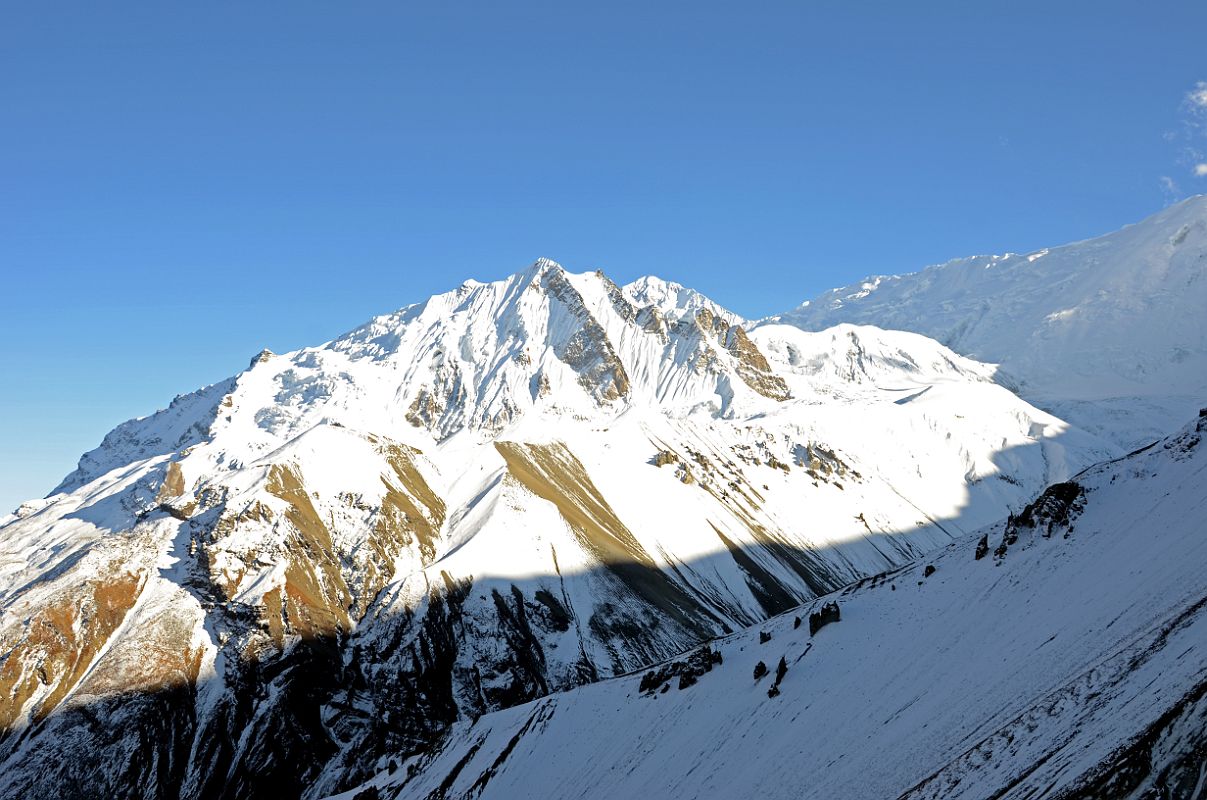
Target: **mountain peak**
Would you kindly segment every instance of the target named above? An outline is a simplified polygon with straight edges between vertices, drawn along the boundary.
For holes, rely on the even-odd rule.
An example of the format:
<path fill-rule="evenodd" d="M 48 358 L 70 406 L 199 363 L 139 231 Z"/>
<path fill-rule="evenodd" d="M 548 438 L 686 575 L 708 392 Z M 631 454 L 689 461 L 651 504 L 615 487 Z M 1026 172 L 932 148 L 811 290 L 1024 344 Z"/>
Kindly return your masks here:
<path fill-rule="evenodd" d="M 264 348 L 249 361 L 249 369 L 254 367 L 258 364 L 267 362 L 276 355 L 274 352 L 267 348 Z"/>
<path fill-rule="evenodd" d="M 678 319 L 687 316 L 694 316 L 700 309 L 706 309 L 716 315 L 724 317 L 737 324 L 746 324 L 743 318 L 712 300 L 700 292 L 673 281 L 669 281 L 653 275 L 645 275 L 625 285 L 622 290 L 638 306 L 655 306 L 669 319 Z"/>
<path fill-rule="evenodd" d="M 566 272 L 565 268 L 558 262 L 552 259 L 542 257 L 538 257 L 533 263 L 527 271 L 536 274 L 542 274 L 548 271 Z"/>

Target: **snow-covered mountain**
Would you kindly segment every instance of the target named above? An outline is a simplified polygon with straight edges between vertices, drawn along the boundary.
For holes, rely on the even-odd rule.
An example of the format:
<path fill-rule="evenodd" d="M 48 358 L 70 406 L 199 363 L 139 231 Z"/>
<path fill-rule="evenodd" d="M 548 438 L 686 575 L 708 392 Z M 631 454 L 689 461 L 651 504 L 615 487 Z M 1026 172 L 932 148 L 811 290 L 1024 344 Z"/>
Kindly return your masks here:
<path fill-rule="evenodd" d="M 1097 238 L 1023 255 L 985 256 L 959 259 L 909 275 L 873 277 L 851 286 L 832 290 L 773 320 L 816 331 L 844 322 L 913 331 L 930 336 L 966 356 L 1001 365 L 1003 381 L 1032 402 L 1076 424 L 1132 448 L 1171 431 L 1207 399 L 1207 196 L 1196 196 L 1116 232 Z"/>
<path fill-rule="evenodd" d="M 1195 422 L 1145 450 L 1101 464 L 1046 490 L 1012 519 L 961 538 L 910 566 L 886 571 L 739 633 L 710 642 L 651 668 L 455 724 L 438 748 L 412 757 L 382 758 L 379 775 L 343 798 L 425 798 L 808 797 L 918 800 L 964 798 L 1196 798 L 1202 794 L 1207 746 L 1207 544 L 1207 413 L 1205 408 Z"/>
<path fill-rule="evenodd" d="M 324 345 L 283 355 L 261 352 L 244 372 L 116 428 L 52 494 L 0 519 L 0 797 L 143 796 L 185 797 L 320 796 L 363 782 L 388 758 L 429 751 L 451 724 L 649 665 L 871 575 L 890 571 L 1023 507 L 1036 491 L 1111 453 L 1109 444 L 1029 405 L 993 380 L 994 370 L 919 335 L 846 324 L 816 334 L 779 324 L 748 331 L 734 315 L 687 289 L 649 279 L 621 289 L 600 273 L 575 275 L 544 259 L 507 280 L 463 286 L 381 318 Z"/>

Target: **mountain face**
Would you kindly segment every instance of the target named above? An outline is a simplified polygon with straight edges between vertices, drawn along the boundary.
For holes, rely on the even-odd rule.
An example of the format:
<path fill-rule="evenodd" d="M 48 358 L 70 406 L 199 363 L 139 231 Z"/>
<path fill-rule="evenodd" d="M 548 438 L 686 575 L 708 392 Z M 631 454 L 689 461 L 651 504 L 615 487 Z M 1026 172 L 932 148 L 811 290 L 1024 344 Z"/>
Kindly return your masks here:
<path fill-rule="evenodd" d="M 1207 585 L 1204 517 L 1207 477 L 1206 410 L 1173 437 L 1049 487 L 1010 519 L 962 537 L 912 565 L 886 571 L 731 636 L 722 637 L 651 668 L 455 724 L 437 750 L 388 762 L 371 782 L 342 797 L 368 799 L 406 798 L 825 797 L 915 800 L 927 798 L 1187 798 L 1201 796 L 1207 740 Z"/>
<path fill-rule="evenodd" d="M 689 290 L 649 279 L 621 288 L 600 273 L 577 275 L 542 261 L 496 284 L 472 283 L 383 317 L 322 346 L 277 356 L 263 351 L 244 372 L 116 428 L 47 499 L 28 502 L 0 523 L 0 797 L 318 797 L 369 779 L 390 760 L 435 751 L 448 729 L 556 692 L 640 669 L 875 574 L 891 571 L 1025 506 L 1036 491 L 1113 452 L 1107 444 L 1022 401 L 993 380 L 995 371 L 922 336 L 846 324 L 815 334 L 782 324 L 748 330 L 737 317 Z"/>
<path fill-rule="evenodd" d="M 1087 430 L 1106 436 L 1130 449 L 1167 434 L 1207 399 L 1207 198 L 1199 195 L 1107 236 L 1023 255 L 983 256 L 955 260 L 911 275 L 874 277 L 821 295 L 773 321 L 817 331 L 839 323 L 868 324 L 926 334 L 968 357 L 1001 365 L 1000 380 L 1034 403 Z"/>

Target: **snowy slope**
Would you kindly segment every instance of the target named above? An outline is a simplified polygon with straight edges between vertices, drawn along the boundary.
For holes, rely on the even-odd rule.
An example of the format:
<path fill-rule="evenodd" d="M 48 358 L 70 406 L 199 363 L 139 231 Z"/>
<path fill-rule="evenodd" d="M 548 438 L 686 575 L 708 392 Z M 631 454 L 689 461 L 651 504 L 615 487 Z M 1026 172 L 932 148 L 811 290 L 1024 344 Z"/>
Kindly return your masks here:
<path fill-rule="evenodd" d="M 907 567 L 893 570 L 653 668 L 456 724 L 437 748 L 412 758 L 381 758 L 379 776 L 344 798 L 613 798 L 617 797 L 1066 798 L 1198 797 L 1203 783 L 1203 753 L 1207 751 L 1207 552 L 1207 414 L 1206 409 L 1196 422 L 1144 451 L 1091 468 L 1069 482 L 1052 486 L 1012 520 L 966 537 Z M 836 601 L 840 618 L 811 633 L 812 615 Z M 756 675 L 761 661 L 771 674 Z"/>
<path fill-rule="evenodd" d="M 1207 196 L 1197 196 L 1107 236 L 1023 255 L 981 256 L 956 260 L 909 275 L 872 277 L 852 286 L 835 289 L 773 320 L 817 331 L 841 322 L 868 324 L 923 333 L 972 358 L 1001 365 L 1003 382 L 1017 389 L 1022 396 L 1086 429 L 1101 433 L 1131 447 L 1172 430 L 1207 398 Z"/>
<path fill-rule="evenodd" d="M 26 504 L 0 524 L 0 797 L 62 796 L 63 785 L 119 796 L 167 786 L 188 797 L 319 796 L 366 779 L 382 754 L 423 750 L 454 722 L 640 667 L 927 552 L 1022 507 L 1037 490 L 1110 453 L 1109 445 L 1022 401 L 991 379 L 993 370 L 917 335 L 851 325 L 816 334 L 770 324 L 750 333 L 714 304 L 652 282 L 622 290 L 600 273 L 574 275 L 544 260 L 502 282 L 474 283 L 382 317 L 325 345 L 282 355 L 263 352 L 238 376 L 179 399 L 157 414 L 119 426 L 47 499 Z"/>

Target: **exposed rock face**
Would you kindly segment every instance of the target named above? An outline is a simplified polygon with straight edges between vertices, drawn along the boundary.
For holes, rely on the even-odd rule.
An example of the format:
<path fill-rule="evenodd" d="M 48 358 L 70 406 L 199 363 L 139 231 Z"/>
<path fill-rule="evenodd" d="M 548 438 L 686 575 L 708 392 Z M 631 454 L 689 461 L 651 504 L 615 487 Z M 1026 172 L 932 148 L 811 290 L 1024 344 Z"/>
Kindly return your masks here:
<path fill-rule="evenodd" d="M 542 285 L 550 295 L 560 301 L 566 310 L 579 324 L 578 331 L 554 348 L 555 354 L 578 374 L 580 385 L 601 402 L 610 402 L 628 395 L 630 384 L 624 366 L 613 349 L 605 331 L 586 308 L 583 298 L 568 280 L 561 268 L 549 267 L 541 274 Z M 632 322 L 635 318 L 635 311 L 612 282 L 606 281 L 605 290 L 623 319 Z"/>
<path fill-rule="evenodd" d="M 413 426 L 429 429 L 435 428 L 445 409 L 428 389 L 424 388 L 415 395 L 408 410 L 406 418 Z"/>
<path fill-rule="evenodd" d="M 638 314 L 637 308 L 620 287 L 612 281 L 601 271 L 596 271 L 595 276 L 603 286 L 606 295 L 614 310 L 619 317 L 629 322 L 636 321 Z"/>
<path fill-rule="evenodd" d="M 253 368 L 258 364 L 265 363 L 275 356 L 275 353 L 266 348 L 252 358 L 249 364 L 249 368 Z"/>
<path fill-rule="evenodd" d="M 708 308 L 700 308 L 695 315 L 695 322 L 707 340 L 715 341 L 733 356 L 737 375 L 752 389 L 760 395 L 776 401 L 787 400 L 791 395 L 783 378 L 775 374 L 766 358 L 740 325 L 727 323 L 725 319 Z M 716 363 L 716 355 L 707 344 L 701 358 L 703 363 L 710 366 Z"/>
<path fill-rule="evenodd" d="M 655 306 L 648 306 L 641 309 L 636 320 L 645 332 L 656 335 L 661 341 L 666 342 L 669 328 L 666 318 L 662 311 Z"/>
<path fill-rule="evenodd" d="M 664 692 L 671 679 L 677 677 L 678 689 L 683 690 L 695 685 L 701 677 L 712 670 L 713 666 L 723 661 L 722 655 L 705 645 L 687 654 L 684 658 L 665 663 L 643 675 L 639 687 L 639 692 L 651 694 L 661 688 Z"/>
<path fill-rule="evenodd" d="M 1073 530 L 1073 522 L 1084 507 L 1084 488 L 1074 481 L 1066 481 L 1048 487 L 1041 496 L 1024 508 L 1017 516 L 1012 515 L 1008 521 L 1000 544 L 994 553 L 996 558 L 1004 558 L 1010 548 L 1019 542 L 1021 531 L 1037 531 L 1045 538 L 1049 538 L 1056 532 L 1061 532 L 1067 537 Z"/>
<path fill-rule="evenodd" d="M 297 473 L 285 466 L 274 464 L 268 475 L 265 491 L 287 503 L 284 519 L 292 528 L 282 543 L 283 549 L 290 555 L 285 567 L 283 585 L 273 590 L 273 600 L 266 600 L 266 610 L 281 613 L 281 620 L 269 620 L 269 628 L 295 633 L 303 639 L 337 636 L 348 632 L 351 621 L 346 610 L 351 604 L 351 595 L 342 574 L 330 533 L 315 509 Z"/>
<path fill-rule="evenodd" d="M 760 394 L 773 400 L 782 401 L 786 400 L 791 396 L 784 379 L 773 372 L 767 360 L 745 333 L 741 326 L 733 325 L 726 334 L 728 351 L 736 358 L 738 374 L 750 387 Z"/>
<path fill-rule="evenodd" d="M 6 631 L 0 645 L 6 654 L 0 673 L 0 724 L 8 732 L 28 708 L 32 724 L 41 722 L 78 686 L 99 651 L 104 647 L 136 601 L 145 576 L 135 573 L 124 573 L 109 581 L 91 581 L 68 596 L 38 610 L 24 623 Z"/>
<path fill-rule="evenodd" d="M 841 620 L 841 613 L 840 608 L 837 602 L 827 602 L 817 611 L 810 613 L 809 618 L 809 626 L 810 636 L 814 635 L 824 627 L 830 624 Z"/>
<path fill-rule="evenodd" d="M 1015 519 L 1015 527 L 1042 528 L 1042 536 L 1049 537 L 1058 529 L 1068 529 L 1072 521 L 1084 506 L 1084 489 L 1074 480 L 1051 485 L 1039 498 L 1027 506 Z"/>

